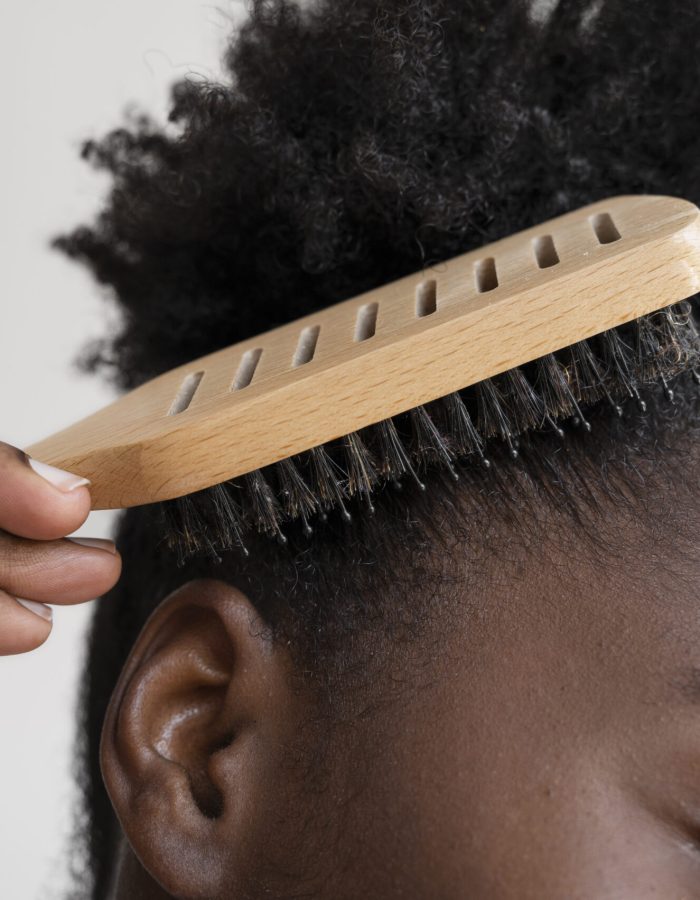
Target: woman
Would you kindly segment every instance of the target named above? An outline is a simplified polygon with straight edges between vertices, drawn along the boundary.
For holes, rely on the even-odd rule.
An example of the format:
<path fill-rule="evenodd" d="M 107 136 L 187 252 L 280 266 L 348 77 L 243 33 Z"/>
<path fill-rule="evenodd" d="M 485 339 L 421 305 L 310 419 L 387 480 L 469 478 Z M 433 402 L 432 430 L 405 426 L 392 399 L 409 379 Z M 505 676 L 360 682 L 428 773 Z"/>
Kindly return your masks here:
<path fill-rule="evenodd" d="M 698 390 L 690 376 L 678 379 L 670 406 L 660 385 L 648 391 L 646 415 L 628 404 L 621 420 L 604 403 L 591 410 L 592 435 L 571 427 L 565 443 L 549 432 L 524 440 L 517 462 L 498 441 L 489 448 L 492 467 L 466 466 L 458 485 L 438 470 L 425 472 L 426 490 L 381 491 L 373 518 L 355 509 L 352 525 L 331 514 L 309 537 L 292 526 L 285 547 L 253 532 L 247 558 L 230 549 L 219 562 L 196 552 L 179 567 L 154 510 L 129 510 L 118 531 L 125 573 L 99 606 L 90 640 L 83 723 L 92 897 L 284 898 L 662 898 L 699 896 L 698 745 Z M 100 220 L 59 242 L 111 288 L 125 313 L 122 332 L 96 356 L 128 388 L 183 361 L 600 197 L 623 192 L 673 193 L 700 200 L 696 146 L 700 89 L 692 52 L 700 37 L 698 5 L 652 2 L 561 3 L 544 22 L 517 2 L 322 2 L 305 11 L 279 0 L 254 3 L 250 21 L 228 49 L 229 85 L 178 85 L 171 117 L 176 134 L 143 121 L 87 148 L 86 154 L 113 174 L 114 192 Z M 119 576 L 120 558 L 110 544 L 90 548 L 58 539 L 85 520 L 90 486 L 3 448 L 0 507 L 3 652 L 29 650 L 47 637 L 51 626 L 39 602 L 70 602 L 109 590 Z M 221 543 L 219 535 L 199 534 L 201 544 Z"/>

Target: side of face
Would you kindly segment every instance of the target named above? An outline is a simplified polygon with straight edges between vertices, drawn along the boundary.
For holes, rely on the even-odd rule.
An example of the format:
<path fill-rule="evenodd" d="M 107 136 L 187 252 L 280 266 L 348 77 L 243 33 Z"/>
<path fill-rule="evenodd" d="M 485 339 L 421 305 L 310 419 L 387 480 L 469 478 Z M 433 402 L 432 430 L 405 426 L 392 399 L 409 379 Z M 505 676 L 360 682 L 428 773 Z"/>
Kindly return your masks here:
<path fill-rule="evenodd" d="M 219 581 L 191 582 L 164 602 L 146 625 L 123 672 L 104 727 L 102 770 L 125 836 L 113 897 L 242 897 L 387 898 L 497 900 L 574 897 L 583 900 L 700 897 L 700 615 L 696 609 L 700 572 L 695 505 L 660 491 L 653 499 L 655 515 L 609 508 L 597 550 L 571 527 L 548 542 L 533 539 L 521 552 L 511 546 L 482 588 L 464 595 L 419 641 L 393 647 L 331 721 L 296 670 L 286 647 L 270 641 L 246 596 Z"/>

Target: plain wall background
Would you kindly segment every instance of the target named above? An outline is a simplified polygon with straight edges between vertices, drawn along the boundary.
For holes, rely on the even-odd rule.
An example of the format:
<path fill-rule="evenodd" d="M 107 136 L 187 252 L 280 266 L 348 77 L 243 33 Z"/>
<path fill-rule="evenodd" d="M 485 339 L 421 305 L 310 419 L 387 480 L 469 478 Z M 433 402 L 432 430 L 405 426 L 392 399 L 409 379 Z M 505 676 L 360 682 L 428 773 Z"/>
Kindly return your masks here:
<path fill-rule="evenodd" d="M 244 9 L 241 0 L 221 0 L 216 5 L 193 0 L 24 0 L 0 5 L 0 51 L 5 68 L 0 86 L 2 137 L 0 144 L 0 371 L 2 378 L 0 438 L 22 447 L 99 408 L 112 396 L 105 384 L 76 372 L 71 363 L 86 340 L 104 333 L 107 307 L 86 274 L 47 247 L 51 236 L 90 216 L 98 208 L 105 182 L 78 159 L 80 142 L 119 124 L 123 110 L 132 102 L 163 119 L 170 82 L 187 75 L 215 77 L 225 40 Z M 45 647 L 24 657 L 0 658 L 0 897 L 12 900 L 58 897 L 69 882 L 65 859 L 72 821 L 74 791 L 71 770 L 77 679 L 81 664 L 83 638 L 90 611 L 88 606 L 55 609 L 53 633 Z M 110 514 L 93 514 L 81 533 L 102 536 L 110 531 Z"/>

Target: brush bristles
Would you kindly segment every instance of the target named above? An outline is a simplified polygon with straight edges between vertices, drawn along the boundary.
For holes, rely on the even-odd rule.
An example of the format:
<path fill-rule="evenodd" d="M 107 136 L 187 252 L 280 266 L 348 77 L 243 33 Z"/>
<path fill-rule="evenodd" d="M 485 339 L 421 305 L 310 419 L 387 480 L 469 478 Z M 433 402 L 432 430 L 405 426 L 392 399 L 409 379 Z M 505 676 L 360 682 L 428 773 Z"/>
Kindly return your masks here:
<path fill-rule="evenodd" d="M 563 438 L 563 421 L 591 430 L 583 410 L 604 400 L 621 416 L 623 403 L 634 399 L 642 411 L 646 408 L 640 392 L 649 384 L 661 383 L 670 401 L 674 398 L 670 383 L 678 374 L 692 370 L 695 376 L 700 365 L 700 343 L 694 298 L 607 332 L 473 386 L 294 457 L 194 495 L 163 504 L 169 539 L 183 559 L 198 552 L 214 556 L 233 548 L 245 549 L 245 532 L 253 530 L 284 540 L 284 524 L 299 519 L 307 533 L 311 533 L 313 518 L 337 510 L 346 521 L 351 520 L 350 502 L 360 501 L 362 513 L 373 512 L 372 493 L 387 481 L 399 486 L 408 479 L 424 489 L 420 473 L 439 466 L 458 479 L 458 466 L 475 460 L 488 467 L 487 446 L 494 441 L 505 442 L 513 458 L 518 456 L 518 436 L 531 431 L 554 430 Z"/>

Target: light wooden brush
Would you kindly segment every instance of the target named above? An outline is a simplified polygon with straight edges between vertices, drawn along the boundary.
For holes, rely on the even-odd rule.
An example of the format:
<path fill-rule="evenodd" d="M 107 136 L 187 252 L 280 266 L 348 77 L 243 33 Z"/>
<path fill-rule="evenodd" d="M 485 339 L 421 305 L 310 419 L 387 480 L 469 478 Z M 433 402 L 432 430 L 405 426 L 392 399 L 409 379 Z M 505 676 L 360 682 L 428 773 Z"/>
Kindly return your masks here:
<path fill-rule="evenodd" d="M 117 508 L 169 500 L 229 481 L 233 489 L 215 501 L 235 506 L 238 532 L 249 526 L 279 534 L 281 522 L 339 506 L 347 517 L 346 499 L 369 494 L 379 482 L 418 475 L 425 461 L 443 462 L 456 476 L 455 464 L 467 455 L 482 457 L 489 438 L 504 439 L 517 454 L 517 435 L 530 429 L 556 427 L 567 417 L 585 425 L 584 407 L 606 397 L 616 407 L 650 381 L 665 380 L 697 365 L 700 353 L 691 303 L 665 309 L 697 293 L 700 286 L 700 235 L 697 206 L 683 200 L 652 195 L 612 198 L 571 213 L 212 354 L 160 376 L 97 413 L 28 449 L 30 455 L 90 479 L 94 508 Z"/>

